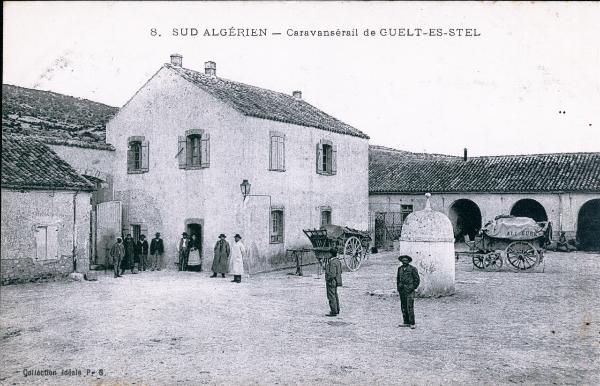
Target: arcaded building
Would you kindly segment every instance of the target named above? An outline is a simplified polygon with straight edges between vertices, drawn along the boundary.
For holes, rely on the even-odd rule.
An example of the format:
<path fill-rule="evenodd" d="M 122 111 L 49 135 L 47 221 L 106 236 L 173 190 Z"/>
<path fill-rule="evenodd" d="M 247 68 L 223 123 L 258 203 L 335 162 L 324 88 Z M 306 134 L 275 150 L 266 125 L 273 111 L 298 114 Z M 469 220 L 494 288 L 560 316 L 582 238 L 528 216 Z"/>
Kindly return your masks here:
<path fill-rule="evenodd" d="M 371 146 L 370 151 L 369 174 L 369 194 L 370 226 L 377 247 L 388 247 L 399 235 L 403 220 L 410 211 L 423 209 L 425 202 L 424 193 L 432 192 L 431 202 L 433 209 L 447 214 L 452 223 L 456 240 L 462 240 L 464 235 L 474 236 L 486 222 L 499 215 L 510 215 L 531 217 L 537 221 L 551 221 L 555 238 L 561 230 L 570 238 L 576 239 L 582 248 L 588 250 L 600 250 L 600 153 L 569 153 L 472 157 L 468 158 L 434 154 L 414 153 L 376 146 Z"/>

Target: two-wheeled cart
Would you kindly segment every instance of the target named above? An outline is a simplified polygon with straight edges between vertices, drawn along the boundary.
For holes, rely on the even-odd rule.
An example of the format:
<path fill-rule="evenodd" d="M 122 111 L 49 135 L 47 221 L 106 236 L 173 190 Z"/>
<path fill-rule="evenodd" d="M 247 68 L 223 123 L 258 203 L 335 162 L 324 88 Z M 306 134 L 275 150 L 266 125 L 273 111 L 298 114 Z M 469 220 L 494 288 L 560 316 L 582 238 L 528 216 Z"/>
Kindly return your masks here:
<path fill-rule="evenodd" d="M 335 225 L 325 225 L 318 229 L 305 229 L 304 232 L 311 242 L 315 255 L 320 263 L 324 253 L 330 253 L 331 248 L 336 248 L 338 254 L 343 257 L 345 264 L 349 270 L 356 271 L 364 260 L 368 257 L 370 243 L 372 239 L 367 231 L 362 231 L 347 227 Z"/>

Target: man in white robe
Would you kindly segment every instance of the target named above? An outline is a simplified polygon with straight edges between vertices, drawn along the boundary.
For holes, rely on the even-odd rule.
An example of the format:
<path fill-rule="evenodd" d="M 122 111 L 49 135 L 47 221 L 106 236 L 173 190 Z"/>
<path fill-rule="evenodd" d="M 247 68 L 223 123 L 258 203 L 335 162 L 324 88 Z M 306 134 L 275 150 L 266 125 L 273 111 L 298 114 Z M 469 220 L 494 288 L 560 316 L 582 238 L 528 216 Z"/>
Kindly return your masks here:
<path fill-rule="evenodd" d="M 243 260 L 246 255 L 246 249 L 244 245 L 241 241 L 241 237 L 238 233 L 234 237 L 235 241 L 231 248 L 230 263 L 230 267 L 229 272 L 235 276 L 232 282 L 241 283 L 241 279 L 244 272 L 243 264 Z"/>

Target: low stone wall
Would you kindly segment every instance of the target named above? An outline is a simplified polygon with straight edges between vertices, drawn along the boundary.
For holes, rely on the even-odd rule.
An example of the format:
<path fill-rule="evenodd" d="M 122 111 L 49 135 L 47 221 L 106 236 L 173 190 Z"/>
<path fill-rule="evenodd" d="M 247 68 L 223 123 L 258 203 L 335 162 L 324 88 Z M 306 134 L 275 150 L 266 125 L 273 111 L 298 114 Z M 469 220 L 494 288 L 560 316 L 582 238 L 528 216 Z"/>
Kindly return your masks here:
<path fill-rule="evenodd" d="M 64 256 L 55 260 L 48 260 L 36 262 L 32 258 L 14 259 L 2 259 L 0 268 L 1 274 L 1 285 L 13 284 L 40 281 L 65 277 L 73 272 L 73 261 L 71 256 Z"/>

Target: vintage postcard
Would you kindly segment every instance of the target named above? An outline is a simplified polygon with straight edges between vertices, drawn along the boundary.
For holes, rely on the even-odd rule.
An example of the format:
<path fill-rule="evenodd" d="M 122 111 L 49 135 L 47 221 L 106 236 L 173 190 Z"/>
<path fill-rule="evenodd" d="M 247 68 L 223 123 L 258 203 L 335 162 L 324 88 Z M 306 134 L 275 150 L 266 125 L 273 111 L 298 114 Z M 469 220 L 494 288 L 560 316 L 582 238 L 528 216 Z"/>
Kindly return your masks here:
<path fill-rule="evenodd" d="M 165 2 L 159 1 L 3 2 L 3 40 L 0 307 L 0 385 L 419 385 L 598 384 L 600 377 L 600 6 L 599 2 Z"/>

